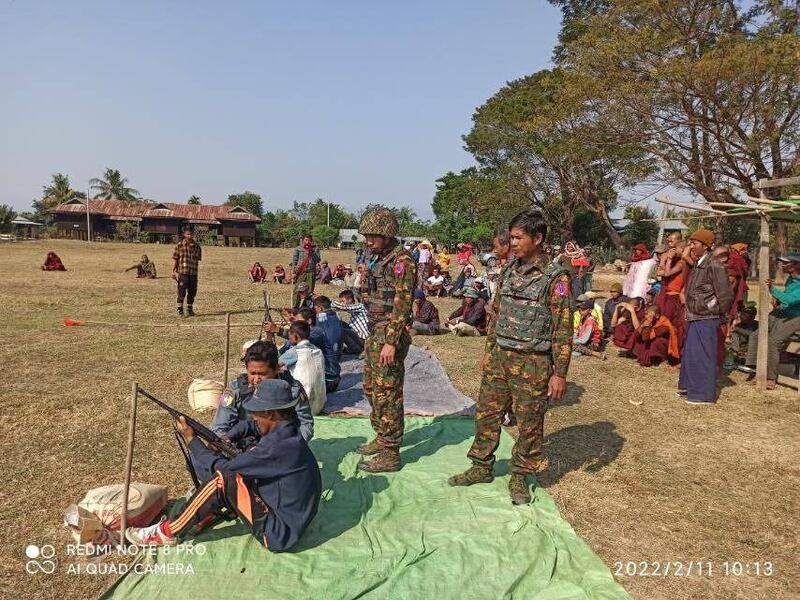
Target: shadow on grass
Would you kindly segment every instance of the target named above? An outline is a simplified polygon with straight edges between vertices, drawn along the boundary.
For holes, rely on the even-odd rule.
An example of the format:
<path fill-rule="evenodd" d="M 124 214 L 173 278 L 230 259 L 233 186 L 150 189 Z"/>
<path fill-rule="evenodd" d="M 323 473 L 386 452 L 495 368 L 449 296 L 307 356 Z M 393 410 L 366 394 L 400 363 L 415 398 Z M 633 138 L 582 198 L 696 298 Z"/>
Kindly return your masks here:
<path fill-rule="evenodd" d="M 616 424 L 606 421 L 600 421 L 592 424 L 571 426 L 552 433 L 545 438 L 543 447 L 544 453 L 549 462 L 548 467 L 537 475 L 538 482 L 546 487 L 555 484 L 566 474 L 572 471 L 583 470 L 593 473 L 598 472 L 617 458 L 626 440 L 616 430 Z"/>
<path fill-rule="evenodd" d="M 575 425 L 552 433 L 546 437 L 543 443 L 543 451 L 548 460 L 548 467 L 536 475 L 537 483 L 547 488 L 556 483 L 566 474 L 572 471 L 583 470 L 594 473 L 599 471 L 617 458 L 624 444 L 625 439 L 616 432 L 616 426 L 612 423 L 603 421 L 587 425 Z M 496 477 L 510 474 L 510 460 L 505 458 L 495 462 L 494 471 Z M 516 438 L 516 432 L 511 436 Z"/>

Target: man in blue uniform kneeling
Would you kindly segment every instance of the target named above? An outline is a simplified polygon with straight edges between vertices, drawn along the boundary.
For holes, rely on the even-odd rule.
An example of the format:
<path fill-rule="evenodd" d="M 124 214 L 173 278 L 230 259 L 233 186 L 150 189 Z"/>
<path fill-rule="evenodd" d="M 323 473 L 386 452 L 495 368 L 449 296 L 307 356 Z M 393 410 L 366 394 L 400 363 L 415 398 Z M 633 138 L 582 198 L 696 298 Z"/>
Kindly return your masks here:
<path fill-rule="evenodd" d="M 178 431 L 187 443 L 193 464 L 203 484 L 189 499 L 183 511 L 175 518 L 142 528 L 128 528 L 125 533 L 127 540 L 136 545 L 171 545 L 195 526 L 213 514 L 226 510 L 232 511 L 250 528 L 253 535 L 269 550 L 275 552 L 285 551 L 295 545 L 317 512 L 321 493 L 321 478 L 317 461 L 298 430 L 298 420 L 294 407 L 297 402 L 288 383 L 279 379 L 267 379 L 260 382 L 252 395 L 243 402 L 252 419 L 240 421 L 226 436 L 233 442 L 244 436 L 255 436 L 259 441 L 234 459 L 227 459 L 209 450 L 182 418 L 177 421 Z"/>

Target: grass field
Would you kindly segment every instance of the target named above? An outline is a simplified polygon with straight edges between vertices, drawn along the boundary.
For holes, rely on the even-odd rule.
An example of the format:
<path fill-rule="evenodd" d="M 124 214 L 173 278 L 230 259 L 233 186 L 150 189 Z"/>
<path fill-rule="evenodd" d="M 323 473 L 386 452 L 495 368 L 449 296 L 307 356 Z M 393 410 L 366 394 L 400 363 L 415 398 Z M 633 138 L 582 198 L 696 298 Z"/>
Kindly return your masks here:
<path fill-rule="evenodd" d="M 122 481 L 131 382 L 135 380 L 158 396 L 186 408 L 186 388 L 194 377 L 222 377 L 224 329 L 90 325 L 65 329 L 62 317 L 130 323 L 221 324 L 225 311 L 234 311 L 233 324 L 260 322 L 261 292 L 246 281 L 246 269 L 255 259 L 268 266 L 289 261 L 290 250 L 205 248 L 194 320 L 179 320 L 174 314 L 174 282 L 169 278 L 171 247 L 55 241 L 0 245 L 0 301 L 3 307 L 0 352 L 3 368 L 0 395 L 3 404 L 1 469 L 6 479 L 0 498 L 4 597 L 69 599 L 93 597 L 111 582 L 110 577 L 26 574 L 24 548 L 29 544 L 53 544 L 62 560 L 70 538 L 62 523 L 62 510 L 92 487 Z M 546 451 L 552 465 L 540 478 L 570 523 L 615 573 L 617 561 L 710 561 L 713 574 L 657 577 L 617 577 L 636 599 L 797 598 L 800 590 L 797 554 L 800 474 L 799 410 L 796 392 L 786 388 L 761 396 L 733 373 L 715 407 L 690 407 L 674 396 L 677 373 L 664 368 L 644 369 L 611 353 L 608 362 L 584 357 L 572 363 L 568 398 L 550 411 L 546 423 Z M 189 482 L 164 415 L 144 405 L 140 410 L 134 471 L 134 480 L 168 484 L 172 496 L 184 493 Z M 477 397 L 482 340 L 445 335 L 415 339 L 437 353 L 458 389 Z M 136 261 L 143 250 L 159 265 L 160 279 L 140 280 L 122 270 Z M 724 561 L 772 563 L 772 575 L 726 575 Z M 38 269 L 48 248 L 57 251 L 70 271 L 46 274 Z M 231 347 L 257 335 L 257 328 L 234 328 Z M 274 306 L 289 303 L 289 286 L 271 287 Z M 351 252 L 326 251 L 329 262 L 351 262 Z M 458 303 L 452 299 L 435 300 L 444 319 Z M 595 289 L 606 287 L 611 281 L 596 275 Z"/>

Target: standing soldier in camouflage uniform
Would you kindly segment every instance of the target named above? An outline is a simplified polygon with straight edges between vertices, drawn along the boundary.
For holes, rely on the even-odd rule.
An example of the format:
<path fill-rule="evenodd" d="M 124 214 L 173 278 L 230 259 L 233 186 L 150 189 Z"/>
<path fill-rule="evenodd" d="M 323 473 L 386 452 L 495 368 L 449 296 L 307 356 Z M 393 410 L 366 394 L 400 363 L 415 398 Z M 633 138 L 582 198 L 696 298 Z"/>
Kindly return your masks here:
<path fill-rule="evenodd" d="M 407 329 L 411 321 L 412 295 L 416 278 L 414 260 L 397 240 L 398 222 L 389 208 L 376 208 L 365 213 L 361 220 L 359 232 L 366 237 L 366 242 L 371 252 L 367 279 L 362 283 L 361 292 L 367 306 L 370 334 L 365 341 L 363 386 L 365 395 L 371 406 L 371 424 L 376 433 L 374 440 L 359 447 L 357 451 L 365 456 L 376 455 L 370 461 L 362 460 L 357 467 L 368 472 L 398 471 L 401 467 L 399 450 L 404 430 L 403 386 L 404 382 L 404 361 L 410 345 L 410 337 Z"/>
<path fill-rule="evenodd" d="M 494 456 L 501 432 L 501 417 L 511 408 L 517 419 L 520 435 L 513 446 L 509 490 L 513 504 L 528 504 L 531 498 L 525 477 L 546 467 L 546 459 L 542 456 L 543 422 L 549 399 L 556 401 L 564 396 L 572 346 L 572 313 L 569 274 L 564 268 L 554 264 L 541 252 L 547 229 L 540 211 L 530 209 L 515 216 L 510 223 L 511 258 L 499 277 L 497 292 L 493 301 L 493 311 L 496 316 L 490 324 L 485 351 L 481 364 L 483 375 L 476 411 L 476 435 L 468 455 L 474 464 L 470 469 L 449 479 L 450 486 L 463 486 L 493 481 Z"/>
<path fill-rule="evenodd" d="M 306 235 L 303 239 L 301 245 L 295 248 L 291 264 L 292 268 L 293 294 L 293 308 L 300 308 L 300 300 L 298 286 L 302 283 L 307 283 L 308 291 L 313 295 L 316 279 L 316 268 L 320 260 L 320 255 L 318 247 L 313 244 L 313 239 L 311 235 Z"/>

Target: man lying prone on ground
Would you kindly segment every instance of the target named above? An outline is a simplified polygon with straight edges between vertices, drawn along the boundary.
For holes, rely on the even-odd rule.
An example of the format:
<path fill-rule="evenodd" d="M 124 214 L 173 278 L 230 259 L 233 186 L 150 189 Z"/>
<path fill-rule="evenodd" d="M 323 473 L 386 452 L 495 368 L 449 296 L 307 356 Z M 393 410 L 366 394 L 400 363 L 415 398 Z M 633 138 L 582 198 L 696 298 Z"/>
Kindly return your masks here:
<path fill-rule="evenodd" d="M 259 441 L 247 451 L 230 460 L 211 451 L 194 434 L 183 418 L 176 421 L 176 427 L 188 446 L 192 462 L 203 484 L 189 499 L 183 511 L 174 519 L 161 521 L 149 527 L 127 529 L 124 536 L 135 545 L 173 545 L 194 527 L 202 525 L 221 513 L 232 512 L 250 528 L 251 532 L 264 547 L 273 552 L 285 551 L 295 545 L 316 514 L 321 494 L 321 478 L 317 461 L 298 430 L 298 420 L 294 408 L 297 402 L 288 383 L 277 379 L 265 379 L 258 384 L 255 391 L 243 404 L 251 417 L 230 430 L 227 436 L 233 443 L 242 437 L 253 436 Z"/>

